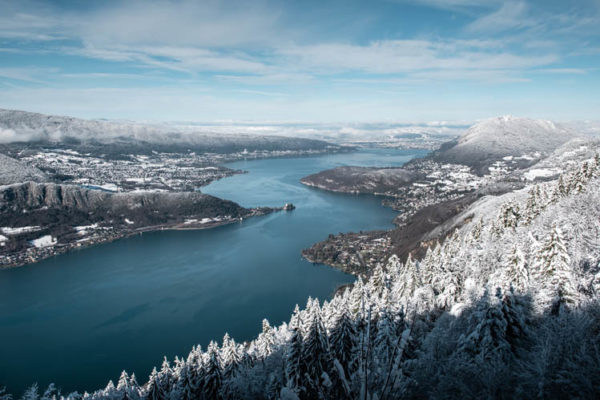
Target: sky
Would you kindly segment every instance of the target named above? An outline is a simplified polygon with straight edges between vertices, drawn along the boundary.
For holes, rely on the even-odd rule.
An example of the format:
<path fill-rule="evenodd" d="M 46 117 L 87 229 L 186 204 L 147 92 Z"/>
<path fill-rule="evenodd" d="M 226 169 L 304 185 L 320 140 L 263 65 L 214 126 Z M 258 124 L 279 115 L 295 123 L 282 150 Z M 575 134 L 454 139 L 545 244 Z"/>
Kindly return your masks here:
<path fill-rule="evenodd" d="M 145 1 L 64 1 L 0 0 L 0 107 L 79 117 L 159 121 L 311 121 L 315 122 L 422 121 L 469 121 L 505 114 L 562 120 L 600 120 L 600 0 L 523 1 L 475 0 L 309 0 L 271 1 L 267 0 Z"/>

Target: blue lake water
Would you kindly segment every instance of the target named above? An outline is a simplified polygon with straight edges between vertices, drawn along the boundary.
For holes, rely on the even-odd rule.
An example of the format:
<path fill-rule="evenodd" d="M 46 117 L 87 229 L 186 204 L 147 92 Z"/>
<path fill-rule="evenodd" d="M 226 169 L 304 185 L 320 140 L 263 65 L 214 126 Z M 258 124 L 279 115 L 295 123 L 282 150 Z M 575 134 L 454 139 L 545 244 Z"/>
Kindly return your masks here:
<path fill-rule="evenodd" d="M 0 384 L 19 396 L 25 387 L 36 381 L 43 387 L 54 381 L 64 392 L 102 388 L 110 379 L 117 380 L 122 369 L 135 372 L 140 382 L 145 381 L 152 367 L 161 363 L 164 354 L 171 360 L 175 355 L 186 355 L 194 344 L 207 345 L 211 339 L 220 340 L 226 331 L 238 341 L 251 340 L 260 330 L 262 318 L 267 318 L 274 325 L 288 319 L 295 304 L 304 304 L 309 295 L 327 300 L 338 286 L 353 281 L 353 277 L 323 265 L 312 265 L 301 258 L 300 251 L 331 233 L 391 228 L 395 212 L 381 206 L 381 200 L 374 197 L 330 193 L 301 185 L 298 180 L 305 175 L 341 165 L 398 166 L 416 156 L 425 155 L 424 151 L 375 149 L 352 153 L 303 158 L 273 159 L 235 162 L 227 166 L 250 172 L 221 180 L 202 188 L 202 192 L 236 201 L 244 206 L 279 206 L 292 201 L 298 208 L 291 212 L 280 212 L 209 230 L 151 232 L 59 256 L 26 267 L 0 271 Z"/>

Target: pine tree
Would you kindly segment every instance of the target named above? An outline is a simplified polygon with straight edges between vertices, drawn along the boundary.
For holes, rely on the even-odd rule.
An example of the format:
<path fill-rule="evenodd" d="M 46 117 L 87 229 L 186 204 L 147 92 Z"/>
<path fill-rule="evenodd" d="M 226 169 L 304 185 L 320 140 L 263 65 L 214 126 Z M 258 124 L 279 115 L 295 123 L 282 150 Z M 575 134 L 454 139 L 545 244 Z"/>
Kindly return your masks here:
<path fill-rule="evenodd" d="M 483 230 L 483 218 L 480 218 L 480 219 L 473 227 L 469 233 L 469 241 L 472 243 L 477 243 L 481 238 L 481 237 Z"/>
<path fill-rule="evenodd" d="M 39 400 L 39 395 L 38 384 L 36 383 L 30 387 L 26 390 L 21 398 L 23 400 Z"/>
<path fill-rule="evenodd" d="M 463 351 L 475 357 L 476 361 L 481 362 L 491 360 L 497 357 L 504 358 L 509 354 L 511 347 L 506 338 L 506 333 L 508 325 L 503 313 L 500 299 L 501 297 L 501 291 L 498 287 L 495 300 L 486 296 L 483 300 L 488 302 L 487 307 L 482 314 L 482 318 L 471 334 L 461 339 L 458 350 Z"/>
<path fill-rule="evenodd" d="M 530 189 L 528 193 L 528 197 L 526 202 L 525 211 L 524 215 L 525 223 L 529 224 L 540 214 L 541 208 L 540 200 L 538 195 L 539 191 L 539 187 L 540 186 L 536 185 Z"/>
<path fill-rule="evenodd" d="M 581 170 L 579 170 L 572 174 L 570 183 L 571 191 L 574 193 L 580 193 L 584 191 L 585 189 L 585 183 L 586 179 L 585 178 L 584 171 L 580 169 Z"/>
<path fill-rule="evenodd" d="M 163 361 L 162 365 L 157 377 L 158 381 L 158 385 L 159 393 L 160 397 L 166 399 L 168 398 L 174 385 L 174 381 L 173 372 L 170 367 L 168 360 L 167 361 L 166 356 Z"/>
<path fill-rule="evenodd" d="M 393 254 L 388 258 L 387 263 L 387 270 L 390 275 L 394 278 L 400 274 L 403 267 L 403 265 L 397 255 Z"/>
<path fill-rule="evenodd" d="M 56 387 L 54 383 L 50 383 L 49 385 L 41 397 L 41 400 L 58 400 L 61 398 L 61 394 L 60 390 Z"/>
<path fill-rule="evenodd" d="M 306 389 L 306 398 L 315 398 L 321 396 L 323 391 L 322 382 L 326 377 L 329 381 L 328 371 L 331 361 L 330 357 L 328 339 L 322 321 L 319 308 L 317 303 L 317 307 L 312 307 L 310 317 L 310 326 L 304 341 L 302 351 L 302 370 L 305 371 Z"/>
<path fill-rule="evenodd" d="M 118 381 L 116 389 L 120 392 L 129 394 L 130 390 L 131 392 L 130 378 L 128 374 L 125 370 L 123 370 Z"/>
<path fill-rule="evenodd" d="M 417 288 L 421 286 L 421 281 L 417 267 L 410 254 L 409 254 L 402 272 L 395 280 L 395 284 L 393 287 L 393 294 L 398 299 L 410 299 L 413 295 Z"/>
<path fill-rule="evenodd" d="M 378 264 L 375 269 L 369 283 L 372 289 L 372 291 L 376 296 L 380 296 L 382 292 L 387 285 L 387 280 L 382 265 Z"/>
<path fill-rule="evenodd" d="M 209 399 L 221 399 L 222 372 L 219 357 L 219 352 L 217 342 L 211 342 L 208 347 L 207 355 L 208 361 L 205 368 L 206 371 L 203 389 L 204 398 Z"/>
<path fill-rule="evenodd" d="M 223 339 L 223 342 L 221 358 L 223 366 L 223 379 L 226 381 L 231 379 L 235 377 L 240 369 L 242 360 L 242 356 L 239 351 L 238 346 L 232 338 L 226 333 Z"/>
<path fill-rule="evenodd" d="M 537 267 L 540 277 L 544 283 L 546 288 L 549 292 L 550 296 L 555 297 L 554 301 L 556 306 L 566 303 L 573 304 L 577 301 L 577 292 L 572 281 L 573 278 L 570 266 L 570 258 L 566 249 L 562 231 L 558 228 L 557 224 L 553 224 L 551 231 L 538 252 L 537 261 Z"/>
<path fill-rule="evenodd" d="M 12 400 L 12 395 L 7 393 L 6 392 L 6 388 L 4 387 L 0 387 L 0 400 Z"/>
<path fill-rule="evenodd" d="M 163 400 L 166 398 L 162 396 L 160 389 L 160 385 L 158 373 L 155 367 L 154 367 L 149 377 L 148 383 L 147 383 L 145 392 L 144 397 L 145 400 Z"/>
<path fill-rule="evenodd" d="M 510 201 L 502 205 L 500 213 L 500 220 L 504 228 L 516 228 L 519 224 L 521 218 L 521 214 L 519 206 L 514 201 Z"/>
<path fill-rule="evenodd" d="M 523 309 L 519 305 L 514 293 L 514 290 L 511 286 L 508 291 L 505 291 L 502 297 L 501 307 L 504 318 L 507 322 L 506 333 L 506 341 L 510 344 L 512 353 L 516 354 L 522 339 L 526 336 L 527 332 Z"/>
<path fill-rule="evenodd" d="M 107 385 L 102 391 L 102 396 L 106 397 L 107 398 L 114 398 L 116 395 L 117 391 L 112 380 L 109 380 L 108 384 Z"/>
<path fill-rule="evenodd" d="M 285 357 L 285 369 L 287 384 L 287 386 L 296 393 L 302 392 L 306 389 L 301 384 L 304 380 L 304 372 L 302 368 L 302 337 L 299 328 L 296 323 L 290 325 L 291 334 Z"/>
<path fill-rule="evenodd" d="M 343 308 L 337 316 L 335 326 L 332 330 L 330 336 L 330 344 L 333 358 L 337 359 L 344 371 L 345 376 L 348 377 L 352 375 L 355 371 L 357 366 L 356 361 L 357 331 L 355 323 L 351 318 L 346 308 Z"/>
<path fill-rule="evenodd" d="M 512 286 L 517 290 L 521 292 L 526 291 L 529 286 L 529 273 L 524 256 L 517 245 L 515 245 L 512 250 L 512 251 L 507 260 L 505 270 L 505 284 L 509 286 L 504 288 L 507 289 Z"/>
<path fill-rule="evenodd" d="M 352 318 L 359 319 L 363 317 L 361 311 L 364 298 L 364 285 L 360 276 L 355 283 L 350 293 L 349 305 Z"/>
<path fill-rule="evenodd" d="M 556 202 L 557 201 L 562 197 L 568 195 L 570 190 L 566 183 L 565 184 L 565 179 L 563 174 L 561 174 L 558 180 L 553 193 L 552 194 L 552 202 Z"/>
<path fill-rule="evenodd" d="M 273 329 L 269 323 L 268 319 L 263 319 L 262 324 L 262 331 L 257 340 L 259 355 L 260 359 L 264 359 L 270 355 L 273 350 L 274 345 L 275 341 L 273 333 Z"/>

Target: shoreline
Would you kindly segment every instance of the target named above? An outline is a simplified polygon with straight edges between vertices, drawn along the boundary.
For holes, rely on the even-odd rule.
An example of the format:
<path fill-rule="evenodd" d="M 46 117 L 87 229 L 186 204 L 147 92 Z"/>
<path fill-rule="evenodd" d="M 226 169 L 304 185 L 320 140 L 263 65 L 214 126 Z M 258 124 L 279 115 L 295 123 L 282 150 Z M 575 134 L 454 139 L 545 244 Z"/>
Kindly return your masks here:
<path fill-rule="evenodd" d="M 184 231 L 205 230 L 233 224 L 237 222 L 242 222 L 246 218 L 257 217 L 266 215 L 284 210 L 282 208 L 255 208 L 246 216 L 238 218 L 201 224 L 188 224 L 180 223 L 165 225 L 156 225 L 138 228 L 132 231 L 123 232 L 87 243 L 77 242 L 62 244 L 59 246 L 52 246 L 52 253 L 39 256 L 34 259 L 30 259 L 26 261 L 9 264 L 0 265 L 0 271 L 5 270 L 24 267 L 30 265 L 36 264 L 47 259 L 57 256 L 64 255 L 73 251 L 84 250 L 98 245 L 102 245 L 141 234 L 160 231 Z M 26 253 L 23 258 L 28 258 Z"/>

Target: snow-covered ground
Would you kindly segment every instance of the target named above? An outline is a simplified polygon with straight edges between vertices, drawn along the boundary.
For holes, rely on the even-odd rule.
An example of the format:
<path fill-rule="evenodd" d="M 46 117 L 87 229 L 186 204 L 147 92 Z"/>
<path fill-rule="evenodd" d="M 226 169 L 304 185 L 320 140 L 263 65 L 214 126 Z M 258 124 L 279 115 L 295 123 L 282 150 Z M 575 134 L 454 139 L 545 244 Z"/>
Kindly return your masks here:
<path fill-rule="evenodd" d="M 34 247 L 39 248 L 47 247 L 55 245 L 57 242 L 56 238 L 55 238 L 50 235 L 45 235 L 31 241 L 31 243 Z"/>

